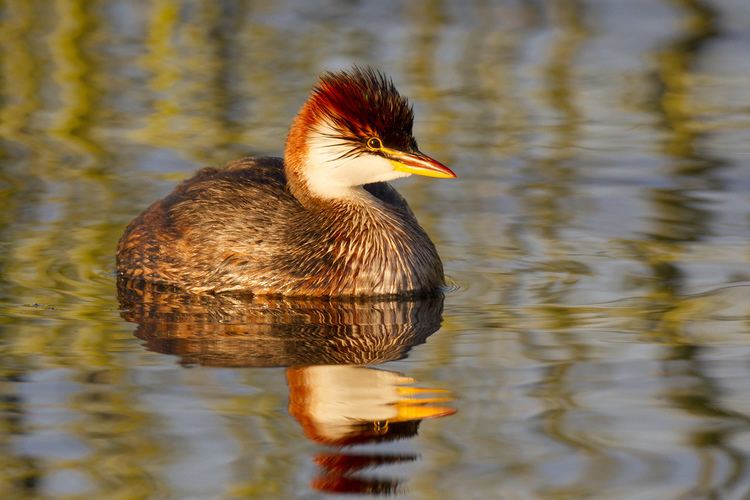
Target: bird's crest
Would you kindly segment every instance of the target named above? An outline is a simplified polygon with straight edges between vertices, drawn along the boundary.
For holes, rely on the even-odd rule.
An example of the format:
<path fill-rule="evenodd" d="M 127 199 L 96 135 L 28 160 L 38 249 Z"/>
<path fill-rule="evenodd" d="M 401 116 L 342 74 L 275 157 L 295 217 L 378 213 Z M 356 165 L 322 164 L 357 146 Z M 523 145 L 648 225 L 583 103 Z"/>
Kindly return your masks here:
<path fill-rule="evenodd" d="M 324 74 L 314 89 L 310 102 L 311 109 L 315 117 L 326 120 L 340 132 L 342 136 L 353 141 L 361 141 L 374 136 L 380 138 L 385 145 L 404 150 L 416 148 L 412 138 L 413 110 L 407 99 L 399 94 L 390 78 L 377 70 L 355 66 L 351 71 L 331 72 Z"/>

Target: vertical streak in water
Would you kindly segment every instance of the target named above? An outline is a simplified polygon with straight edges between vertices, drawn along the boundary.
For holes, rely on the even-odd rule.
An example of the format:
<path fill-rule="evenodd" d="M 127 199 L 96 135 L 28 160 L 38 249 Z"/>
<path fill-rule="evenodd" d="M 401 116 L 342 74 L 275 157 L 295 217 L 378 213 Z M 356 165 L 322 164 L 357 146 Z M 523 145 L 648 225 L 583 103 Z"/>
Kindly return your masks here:
<path fill-rule="evenodd" d="M 442 0 L 427 0 L 428 6 L 422 6 L 404 21 L 414 23 L 407 45 L 414 48 L 402 59 L 408 66 L 405 73 L 413 78 L 415 82 L 411 99 L 425 108 L 422 113 L 416 113 L 416 133 L 428 137 L 451 137 L 451 124 L 455 117 L 447 107 L 443 105 L 436 76 L 442 72 L 441 61 L 438 57 L 438 47 L 441 41 L 440 32 L 446 18 L 445 7 Z M 415 184 L 412 188 L 410 198 L 413 205 L 428 207 L 432 188 L 427 182 Z M 436 232 L 436 222 L 426 213 L 422 211 L 420 220 L 430 234 Z M 440 150 L 431 153 L 439 157 Z"/>
<path fill-rule="evenodd" d="M 708 233 L 711 213 L 701 206 L 701 201 L 690 193 L 698 181 L 706 187 L 711 185 L 710 174 L 721 165 L 720 161 L 699 152 L 700 135 L 690 129 L 690 122 L 694 119 L 689 104 L 690 92 L 689 81 L 692 69 L 699 61 L 701 53 L 708 43 L 720 34 L 718 27 L 718 13 L 701 0 L 671 0 L 685 17 L 681 30 L 663 47 L 655 53 L 656 71 L 653 76 L 655 88 L 653 102 L 668 136 L 663 145 L 663 154 L 671 160 L 668 175 L 677 186 L 666 189 L 651 189 L 650 197 L 653 207 L 653 228 L 650 232 L 648 241 L 637 242 L 642 259 L 651 270 L 653 275 L 654 297 L 670 303 L 677 303 L 684 288 L 684 274 L 675 263 L 687 243 L 701 239 Z"/>
<path fill-rule="evenodd" d="M 554 117 L 551 122 L 544 110 L 539 114 L 546 117 L 541 126 L 551 137 L 542 157 L 532 157 L 526 166 L 531 180 L 519 185 L 518 194 L 528 221 L 525 227 L 526 233 L 538 232 L 537 240 L 546 263 L 548 282 L 538 284 L 535 291 L 541 303 L 554 303 L 563 301 L 566 293 L 575 286 L 575 280 L 559 280 L 560 273 L 570 273 L 585 272 L 585 265 L 567 266 L 558 262 L 566 260 L 570 253 L 563 243 L 565 239 L 559 232 L 568 226 L 572 217 L 570 205 L 575 201 L 575 191 L 570 188 L 576 184 L 577 167 L 571 164 L 579 138 L 581 116 L 575 102 L 577 96 L 575 74 L 571 69 L 576 67 L 576 60 L 583 44 L 589 36 L 589 29 L 586 24 L 586 10 L 584 5 L 576 0 L 558 0 L 550 4 L 552 9 L 550 16 L 554 24 L 551 28 L 557 36 L 550 37 L 548 57 L 541 69 L 544 79 L 545 86 L 542 96 Z"/>
<path fill-rule="evenodd" d="M 83 23 L 74 16 L 81 15 L 80 6 L 71 6 L 70 13 L 64 3 L 57 3 L 56 8 L 63 11 L 50 36 L 45 39 L 45 47 L 50 46 L 55 70 L 53 74 L 62 90 L 60 100 L 63 109 L 53 116 L 58 137 L 64 138 L 61 142 L 42 143 L 32 140 L 25 156 L 28 169 L 47 191 L 62 189 L 76 189 L 80 184 L 80 178 L 71 183 L 59 182 L 67 175 L 77 175 L 79 171 L 64 169 L 60 159 L 65 157 L 73 144 L 90 151 L 97 149 L 90 141 L 80 139 L 76 134 L 81 122 L 85 121 L 87 113 L 91 108 L 86 101 L 86 87 L 80 80 L 81 74 L 93 72 L 89 66 L 81 66 L 72 41 L 84 31 Z M 12 281 L 31 290 L 41 287 L 43 282 L 50 289 L 48 280 L 56 282 L 57 289 L 63 288 L 60 275 L 49 275 L 52 264 L 49 250 L 57 247 L 52 236 L 39 232 L 45 224 L 39 220 L 45 218 L 50 219 L 50 213 L 57 215 L 61 203 L 46 196 L 33 206 L 38 213 L 37 218 L 23 225 L 24 233 L 16 236 L 14 244 L 13 261 Z M 36 95 L 44 95 L 44 91 L 51 83 L 45 77 L 45 73 L 34 71 L 33 87 Z M 19 127 L 16 136 L 25 142 L 24 137 L 44 136 L 35 124 L 33 133 L 27 133 L 32 115 L 29 110 L 25 125 Z M 40 24 L 50 18 L 34 10 L 29 13 Z M 21 70 L 17 87 L 26 88 L 23 77 L 29 73 Z M 63 248 L 69 248 L 71 243 L 69 238 L 64 238 Z M 67 200 L 76 204 L 82 201 L 68 195 Z M 15 44 L 18 48 L 26 45 L 21 37 Z M 75 158 L 82 163 L 92 158 L 86 156 L 82 159 Z M 73 221 L 74 217 L 62 218 L 67 222 Z M 25 12 L 23 7 L 13 12 Z M 32 57 L 28 57 L 29 62 L 36 60 Z M 36 46 L 37 51 L 41 48 L 41 44 Z"/>
<path fill-rule="evenodd" d="M 406 45 L 412 48 L 402 58 L 400 62 L 406 66 L 404 72 L 414 83 L 408 97 L 417 104 L 415 135 L 450 140 L 454 135 L 453 125 L 456 117 L 447 104 L 438 87 L 440 79 L 436 76 L 449 69 L 443 66 L 439 54 L 438 48 L 441 41 L 441 33 L 447 18 L 446 7 L 442 0 L 425 0 L 425 2 L 409 2 L 406 7 L 403 22 L 407 24 L 412 23 Z M 417 209 L 420 223 L 430 235 L 438 235 L 442 227 L 440 216 L 426 210 L 431 206 L 430 200 L 435 196 L 432 186 L 428 182 L 417 182 L 410 186 L 409 201 L 412 207 L 422 207 Z M 433 339 L 432 347 L 440 358 L 446 360 L 452 357 L 453 337 L 436 335 Z M 440 158 L 440 148 L 428 153 Z M 427 151 L 424 145 L 419 146 Z M 422 107 L 421 114 L 418 107 Z M 451 162 L 447 159 L 442 161 Z"/>
<path fill-rule="evenodd" d="M 15 360 L 4 359 L 3 367 L 13 366 L 12 386 L 20 388 L 24 396 L 15 399 L 19 415 L 28 415 L 29 425 L 19 421 L 21 431 L 11 441 L 37 441 L 50 431 L 78 449 L 77 456 L 62 461 L 55 458 L 55 451 L 40 449 L 27 456 L 17 448 L 2 451 L 3 459 L 8 457 L 14 469 L 22 469 L 16 479 L 21 493 L 32 493 L 61 473 L 76 476 L 83 493 L 98 497 L 110 493 L 149 496 L 154 490 L 144 463 L 154 450 L 143 415 L 133 403 L 129 376 L 117 359 L 113 332 L 106 329 L 106 322 L 90 321 L 111 306 L 111 283 L 89 279 L 97 271 L 103 252 L 108 258 L 112 246 L 106 213 L 113 196 L 109 176 L 103 175 L 105 154 L 91 133 L 96 126 L 101 93 L 97 85 L 101 72 L 89 50 L 99 28 L 98 12 L 92 2 L 59 0 L 51 12 L 47 3 L 13 2 L 11 15 L 4 17 L 3 53 L 13 52 L 5 84 L 20 96 L 1 112 L 13 117 L 2 121 L 3 135 L 29 148 L 24 160 L 35 179 L 39 179 L 45 192 L 41 200 L 55 207 L 54 213 L 14 222 L 21 229 L 15 238 L 11 260 L 14 301 L 50 299 L 56 307 L 20 312 L 30 320 L 20 335 L 3 335 L 4 350 L 14 353 Z M 30 125 L 45 83 L 37 56 L 43 46 L 50 51 L 54 68 L 52 75 L 60 95 L 50 125 Z M 50 403 L 45 382 L 24 378 L 28 367 L 35 373 L 62 366 L 56 382 L 71 392 L 59 405 Z M 26 34 L 49 19 L 55 19 L 54 27 L 35 51 L 26 53 Z M 54 148 L 33 138 L 50 130 L 58 141 Z M 18 190 L 25 203 L 39 209 L 22 189 Z M 87 374 L 80 366 L 99 367 Z M 101 218 L 92 220 L 93 206 Z"/>
<path fill-rule="evenodd" d="M 234 27 L 241 21 L 232 16 L 231 9 L 215 2 L 191 4 L 187 6 L 166 0 L 154 4 L 147 40 L 148 53 L 141 62 L 152 76 L 148 84 L 154 99 L 153 111 L 145 117 L 145 126 L 131 135 L 136 141 L 153 146 L 168 148 L 202 164 L 217 163 L 215 151 L 227 148 L 240 140 L 240 123 L 232 123 L 230 107 L 233 101 L 230 57 L 235 37 Z"/>
<path fill-rule="evenodd" d="M 76 417 L 72 422 L 60 427 L 77 438 L 88 447 L 88 453 L 83 457 L 68 464 L 68 468 L 82 472 L 96 489 L 87 496 L 100 498 L 111 495 L 132 498 L 144 498 L 157 496 L 162 487 L 154 478 L 153 470 L 155 465 L 162 465 L 167 458 L 170 450 L 164 443 L 162 437 L 155 439 L 163 430 L 157 416 L 148 412 L 141 401 L 144 387 L 134 381 L 131 370 L 119 362 L 87 363 L 75 369 L 76 391 L 67 398 L 67 406 Z"/>
<path fill-rule="evenodd" d="M 684 16 L 680 31 L 655 54 L 656 71 L 653 76 L 655 89 L 654 102 L 659 118 L 667 133 L 667 137 L 662 146 L 662 152 L 670 161 L 668 176 L 677 184 L 674 188 L 652 190 L 652 202 L 654 206 L 654 227 L 650 235 L 654 241 L 676 242 L 671 249 L 681 251 L 679 243 L 699 240 L 709 233 L 711 213 L 702 206 L 701 200 L 689 192 L 698 187 L 708 188 L 716 186 L 717 182 L 711 175 L 724 164 L 720 159 L 711 157 L 700 149 L 700 142 L 705 138 L 691 126 L 695 120 L 694 107 L 691 103 L 691 89 L 690 82 L 694 66 L 700 62 L 702 52 L 715 37 L 720 36 L 718 21 L 718 12 L 701 0 L 672 0 Z"/>
<path fill-rule="evenodd" d="M 544 245 L 544 256 L 549 259 L 550 282 L 540 285 L 537 291 L 539 301 L 546 304 L 561 302 L 568 290 L 576 288 L 576 280 L 568 280 L 567 284 L 559 280 L 559 273 L 578 272 L 575 266 L 571 272 L 570 267 L 555 264 L 560 259 L 565 260 L 570 253 L 561 243 L 565 239 L 559 232 L 569 224 L 571 216 L 568 203 L 576 198 L 570 187 L 576 185 L 575 149 L 580 139 L 581 114 L 576 104 L 576 59 L 589 35 L 585 5 L 577 0 L 559 0 L 549 3 L 555 36 L 550 37 L 549 53 L 542 70 L 546 87 L 542 94 L 554 116 L 554 123 L 547 120 L 542 124 L 552 135 L 546 156 L 532 160 L 528 168 L 536 172 L 535 180 L 523 187 L 520 193 L 534 222 L 527 230 L 539 230 L 539 240 Z M 541 424 L 546 435 L 569 448 L 573 453 L 586 456 L 586 460 L 579 463 L 590 470 L 580 470 L 547 492 L 572 498 L 585 496 L 590 481 L 584 481 L 579 478 L 611 477 L 617 465 L 582 429 L 582 406 L 577 402 L 572 371 L 590 357 L 587 344 L 576 342 L 573 334 L 578 326 L 576 317 L 570 315 L 567 308 L 548 308 L 549 319 L 541 339 L 555 346 L 555 362 L 545 369 L 539 381 L 540 390 L 535 395 L 547 410 Z M 528 348 L 531 358 L 549 350 L 550 345 L 543 347 Z M 534 335 L 521 336 L 522 343 L 534 343 Z M 541 357 L 539 361 L 550 361 Z"/>
<path fill-rule="evenodd" d="M 173 0 L 158 0 L 152 3 L 145 45 L 148 53 L 138 61 L 152 75 L 147 84 L 153 99 L 153 109 L 144 119 L 145 123 L 142 128 L 131 132 L 130 136 L 134 141 L 157 145 L 169 144 L 174 131 L 173 121 L 179 113 L 180 107 L 173 97 L 181 75 L 175 64 L 177 57 L 177 51 L 174 44 L 179 16 L 179 5 Z"/>
<path fill-rule="evenodd" d="M 3 208 L 0 213 L 0 300 L 3 305 L 15 295 L 15 285 L 11 275 L 14 265 L 18 222 L 23 220 L 24 200 L 31 198 L 29 191 L 36 191 L 37 182 L 25 167 L 23 159 L 33 156 L 38 144 L 34 134 L 28 134 L 30 118 L 40 106 L 39 85 L 35 54 L 30 50 L 26 36 L 34 28 L 35 13 L 31 2 L 24 0 L 8 0 L 0 4 L 0 140 L 0 158 L 4 164 L 0 171 L 0 203 Z M 0 420 L 0 483 L 6 494 L 38 495 L 43 466 L 36 457 L 16 454 L 13 448 L 16 440 L 27 432 L 29 413 L 26 400 L 19 389 L 30 370 L 27 360 L 14 352 L 14 337 L 11 333 L 11 322 L 7 320 L 0 322 L 0 401 L 3 410 Z"/>
<path fill-rule="evenodd" d="M 550 3 L 552 10 L 551 17 L 559 25 L 554 27 L 559 34 L 550 38 L 550 52 L 542 71 L 546 85 L 543 94 L 549 107 L 555 113 L 555 122 L 543 124 L 552 134 L 547 156 L 534 161 L 529 167 L 538 170 L 544 185 L 537 186 L 538 196 L 530 196 L 528 200 L 532 212 L 541 218 L 534 222 L 551 255 L 566 256 L 568 251 L 560 246 L 559 228 L 569 222 L 569 211 L 564 204 L 575 195 L 568 188 L 575 183 L 576 166 L 569 163 L 575 157 L 580 131 L 580 112 L 575 103 L 577 97 L 575 75 L 576 59 L 584 42 L 589 36 L 586 24 L 584 7 L 578 0 L 557 0 Z"/>
<path fill-rule="evenodd" d="M 35 53 L 29 46 L 27 38 L 34 27 L 35 13 L 30 2 L 22 0 L 9 0 L 3 3 L 0 19 L 0 124 L 0 157 L 4 165 L 0 169 L 0 202 L 3 208 L 0 212 L 0 288 L 0 299 L 15 295 L 13 283 L 11 276 L 20 222 L 33 217 L 25 207 L 25 203 L 33 202 L 39 196 L 40 184 L 33 174 L 34 159 L 38 155 L 37 151 L 44 151 L 43 141 L 37 139 L 38 134 L 30 133 L 32 116 L 40 107 L 40 82 L 37 67 L 39 63 Z"/>
<path fill-rule="evenodd" d="M 103 93 L 100 87 L 104 78 L 101 69 L 101 58 L 97 59 L 94 49 L 102 28 L 96 4 L 82 0 L 57 0 L 55 8 L 57 23 L 46 41 L 53 58 L 54 67 L 53 78 L 59 89 L 58 108 L 54 114 L 50 133 L 60 140 L 66 154 L 59 154 L 56 162 L 50 164 L 49 176 L 55 180 L 55 189 L 60 200 L 59 214 L 45 235 L 44 248 L 38 250 L 46 255 L 51 248 L 59 249 L 53 262 L 46 262 L 47 269 L 38 269 L 41 276 L 46 275 L 53 283 L 52 288 L 66 295 L 66 301 L 71 304 L 73 316 L 89 317 L 98 313 L 107 299 L 102 300 L 102 288 L 110 284 L 93 279 L 101 270 L 102 262 L 110 262 L 111 226 L 106 216 L 115 201 L 114 178 L 108 174 L 107 162 L 108 152 L 103 149 L 94 134 L 103 113 Z M 101 331 L 79 329 L 73 347 L 79 342 L 83 348 L 100 340 Z M 95 206 L 101 218 L 92 220 L 90 209 Z M 85 296 L 98 299 L 90 301 L 80 300 Z"/>
<path fill-rule="evenodd" d="M 744 453 L 732 444 L 734 434 L 746 432 L 750 426 L 750 418 L 723 405 L 719 397 L 723 388 L 708 373 L 703 358 L 707 348 L 693 344 L 687 334 L 691 309 L 691 297 L 685 297 L 685 274 L 675 262 L 690 242 L 700 240 L 708 234 L 712 215 L 692 192 L 698 185 L 704 189 L 716 188 L 718 182 L 711 177 L 724 162 L 701 151 L 700 143 L 705 138 L 691 126 L 696 119 L 691 101 L 691 79 L 693 68 L 700 62 L 702 52 L 715 38 L 720 37 L 719 12 L 714 6 L 702 0 L 669 0 L 684 15 L 680 31 L 656 54 L 655 97 L 656 108 L 668 135 L 662 147 L 664 155 L 671 159 L 668 175 L 676 185 L 672 188 L 651 190 L 654 226 L 649 241 L 640 245 L 643 259 L 653 274 L 653 297 L 666 305 L 661 313 L 654 315 L 657 332 L 671 344 L 664 356 L 665 370 L 675 376 L 690 377 L 695 385 L 687 394 L 680 383 L 676 387 L 664 386 L 665 398 L 676 408 L 690 415 L 704 419 L 706 423 L 692 430 L 687 436 L 687 443 L 695 449 L 702 465 L 692 488 L 685 491 L 685 495 L 713 496 L 728 492 L 748 473 L 748 464 Z M 722 455 L 732 469 L 724 477 L 717 477 L 721 470 L 717 455 Z M 715 426 L 710 423 L 716 419 L 734 422 L 732 426 Z"/>
<path fill-rule="evenodd" d="M 26 144 L 33 141 L 33 135 L 24 133 L 28 129 L 30 117 L 40 106 L 38 95 L 40 94 L 35 53 L 30 49 L 25 36 L 34 28 L 35 13 L 31 3 L 23 0 L 7 0 L 3 8 L 2 23 L 0 27 L 0 47 L 3 53 L 0 61 L 2 65 L 0 94 L 2 98 L 0 109 L 0 133 L 4 138 L 13 140 L 16 144 Z M 34 149 L 33 144 L 28 144 L 29 149 Z"/>
<path fill-rule="evenodd" d="M 95 121 L 95 112 L 99 98 L 95 80 L 97 76 L 95 64 L 82 47 L 96 29 L 98 20 L 94 4 L 82 0 L 56 0 L 55 5 L 58 20 L 55 28 L 48 38 L 48 44 L 53 57 L 55 68 L 52 75 L 60 90 L 58 100 L 60 107 L 55 116 L 50 131 L 62 140 L 65 146 L 80 155 L 74 169 L 97 167 L 96 157 L 102 154 L 99 144 L 91 138 L 91 129 Z"/>
<path fill-rule="evenodd" d="M 177 48 L 179 54 L 185 53 L 188 57 L 178 57 L 174 62 L 178 69 L 180 78 L 170 93 L 178 113 L 172 125 L 177 125 L 177 132 L 170 146 L 177 151 L 188 150 L 191 157 L 199 159 L 202 163 L 212 158 L 210 151 L 216 146 L 226 142 L 227 134 L 221 118 L 221 102 L 219 98 L 222 90 L 216 88 L 224 62 L 219 56 L 218 44 L 221 28 L 221 10 L 219 4 L 215 2 L 193 4 L 177 26 L 176 34 L 179 41 Z"/>

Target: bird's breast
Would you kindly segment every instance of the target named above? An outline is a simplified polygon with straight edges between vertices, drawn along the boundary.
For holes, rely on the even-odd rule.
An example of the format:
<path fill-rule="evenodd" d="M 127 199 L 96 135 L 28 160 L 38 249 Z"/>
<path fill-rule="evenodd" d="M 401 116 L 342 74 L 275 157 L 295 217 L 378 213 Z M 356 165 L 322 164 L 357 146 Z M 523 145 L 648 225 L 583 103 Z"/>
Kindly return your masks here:
<path fill-rule="evenodd" d="M 433 244 L 415 220 L 401 220 L 389 213 L 377 220 L 362 216 L 358 218 L 351 216 L 344 220 L 316 221 L 317 227 L 308 227 L 303 236 L 288 246 L 296 249 L 296 254 L 288 264 L 300 277 L 300 293 L 308 293 L 315 288 L 326 295 L 392 295 L 438 289 L 443 281 L 442 265 Z"/>

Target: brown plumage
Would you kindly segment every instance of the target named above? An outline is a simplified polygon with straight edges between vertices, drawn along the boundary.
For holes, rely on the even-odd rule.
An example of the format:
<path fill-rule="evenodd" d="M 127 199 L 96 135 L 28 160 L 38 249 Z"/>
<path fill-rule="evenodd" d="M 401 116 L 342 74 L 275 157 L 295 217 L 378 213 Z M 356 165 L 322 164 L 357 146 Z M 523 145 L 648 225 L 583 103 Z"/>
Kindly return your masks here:
<path fill-rule="evenodd" d="M 222 169 L 206 168 L 178 186 L 171 194 L 150 206 L 128 226 L 117 248 L 117 268 L 119 277 L 175 286 L 191 292 L 241 291 L 260 295 L 315 296 L 379 296 L 436 293 L 444 282 L 442 265 L 435 248 L 403 198 L 385 181 L 413 173 L 438 177 L 455 177 L 451 170 L 419 152 L 411 132 L 413 116 L 409 105 L 387 78 L 375 71 L 357 68 L 351 72 L 325 75 L 293 122 L 286 145 L 285 158 L 246 158 L 231 163 Z"/>
<path fill-rule="evenodd" d="M 227 367 L 256 366 L 361 365 L 382 363 L 403 358 L 412 347 L 422 343 L 441 327 L 443 300 L 442 295 L 406 300 L 329 300 L 325 299 L 248 296 L 233 294 L 190 294 L 137 281 L 119 280 L 118 285 L 119 306 L 124 319 L 137 324 L 135 336 L 143 340 L 148 350 L 180 356 L 180 363 Z"/>

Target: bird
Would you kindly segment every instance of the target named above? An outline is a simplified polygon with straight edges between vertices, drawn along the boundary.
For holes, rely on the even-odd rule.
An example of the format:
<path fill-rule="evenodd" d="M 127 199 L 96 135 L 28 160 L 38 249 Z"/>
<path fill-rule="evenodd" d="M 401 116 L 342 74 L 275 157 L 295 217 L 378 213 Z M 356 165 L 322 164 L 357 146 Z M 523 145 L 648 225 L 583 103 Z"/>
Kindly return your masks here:
<path fill-rule="evenodd" d="M 445 285 L 442 262 L 434 245 L 404 198 L 387 182 L 414 174 L 436 178 L 456 178 L 456 174 L 448 167 L 420 151 L 413 133 L 414 111 L 408 99 L 399 93 L 390 77 L 371 67 L 354 66 L 350 69 L 323 73 L 292 122 L 285 142 L 284 157 L 244 157 L 221 168 L 205 167 L 176 187 L 170 194 L 149 206 L 128 225 L 118 243 L 116 255 L 117 279 L 172 287 L 193 294 L 234 292 L 272 296 L 331 298 L 396 297 L 441 294 Z"/>

